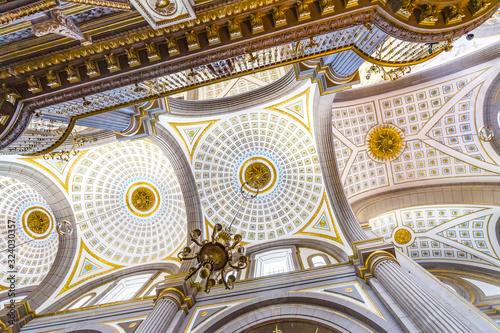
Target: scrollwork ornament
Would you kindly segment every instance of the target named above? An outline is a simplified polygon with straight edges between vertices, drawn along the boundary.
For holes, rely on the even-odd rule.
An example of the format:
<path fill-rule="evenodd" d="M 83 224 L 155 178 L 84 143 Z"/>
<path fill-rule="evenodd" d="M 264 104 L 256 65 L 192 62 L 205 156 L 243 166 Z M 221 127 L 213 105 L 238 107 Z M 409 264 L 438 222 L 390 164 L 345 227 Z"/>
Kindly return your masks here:
<path fill-rule="evenodd" d="M 72 65 L 68 65 L 65 69 L 67 76 L 67 80 L 72 83 L 80 81 L 80 75 L 78 69 L 74 66 Z"/>
<path fill-rule="evenodd" d="M 118 61 L 116 56 L 112 53 L 105 55 L 105 57 L 107 65 L 108 70 L 111 72 L 117 71 L 121 69 Z"/>
<path fill-rule="evenodd" d="M 468 4 L 469 9 L 473 16 L 483 11 L 488 8 L 491 3 L 490 1 L 486 0 L 470 0 Z"/>
<path fill-rule="evenodd" d="M 306 20 L 310 18 L 311 16 L 307 2 L 304 0 L 298 0 L 297 3 L 297 9 L 298 17 L 299 21 Z M 323 7 L 322 9 L 322 14 L 323 12 Z"/>
<path fill-rule="evenodd" d="M 274 24 L 276 28 L 287 25 L 287 22 L 284 10 L 284 7 L 280 5 L 281 6 L 275 7 L 274 7 L 272 12 L 274 20 Z"/>
<path fill-rule="evenodd" d="M 151 61 L 155 61 L 160 59 L 160 54 L 157 46 L 156 43 L 152 42 L 147 44 L 146 43 L 146 48 L 148 56 L 148 59 Z"/>
<path fill-rule="evenodd" d="M 252 30 L 252 33 L 255 34 L 264 31 L 264 27 L 260 13 L 257 12 L 250 15 L 250 22 Z"/>
<path fill-rule="evenodd" d="M 22 97 L 15 89 L 8 86 L 4 83 L 3 83 L 0 89 L 0 107 L 2 106 L 5 101 L 6 101 L 14 106 L 17 100 L 18 99 Z"/>
<path fill-rule="evenodd" d="M 463 17 L 465 16 L 463 13 L 463 9 L 461 3 L 457 3 L 459 4 L 448 5 L 450 6 L 445 7 L 444 11 L 445 23 L 448 24 L 453 24 L 461 22 Z"/>
<path fill-rule="evenodd" d="M 198 41 L 198 37 L 195 31 L 193 30 L 191 31 L 186 33 L 186 38 L 189 50 L 192 51 L 200 48 L 199 42 Z"/>
<path fill-rule="evenodd" d="M 125 50 L 127 55 L 128 60 L 128 64 L 133 67 L 141 64 L 138 54 L 134 47 L 132 47 L 130 48 Z"/>
<path fill-rule="evenodd" d="M 439 12 L 438 6 L 434 5 L 426 4 L 422 6 L 421 11 L 420 17 L 419 24 L 426 25 L 434 25 L 436 21 L 438 21 L 440 10 Z"/>
<path fill-rule="evenodd" d="M 220 43 L 220 39 L 218 26 L 215 23 L 210 26 L 207 26 L 206 30 L 209 43 L 209 45 L 214 45 Z"/>
<path fill-rule="evenodd" d="M 40 82 L 39 81 L 34 75 L 30 75 L 27 79 L 26 81 L 28 85 L 28 90 L 32 93 L 34 94 L 38 92 L 42 91 Z"/>
<path fill-rule="evenodd" d="M 167 44 L 169 56 L 173 56 L 179 54 L 180 52 L 177 42 L 174 36 L 171 37 L 167 39 Z"/>
<path fill-rule="evenodd" d="M 240 23 L 238 19 L 236 18 L 233 19 L 228 21 L 228 26 L 231 40 L 237 39 L 242 37 L 242 31 L 241 33 Z"/>
<path fill-rule="evenodd" d="M 415 0 L 402 0 L 400 4 L 396 13 L 396 15 L 406 20 L 410 19 L 409 18 L 412 14 L 414 10 L 417 6 L 417 1 Z"/>
<path fill-rule="evenodd" d="M 174 15 L 177 10 L 177 5 L 175 1 L 165 0 L 156 0 L 154 4 L 154 8 L 152 5 L 153 10 L 162 15 L 169 16 Z"/>

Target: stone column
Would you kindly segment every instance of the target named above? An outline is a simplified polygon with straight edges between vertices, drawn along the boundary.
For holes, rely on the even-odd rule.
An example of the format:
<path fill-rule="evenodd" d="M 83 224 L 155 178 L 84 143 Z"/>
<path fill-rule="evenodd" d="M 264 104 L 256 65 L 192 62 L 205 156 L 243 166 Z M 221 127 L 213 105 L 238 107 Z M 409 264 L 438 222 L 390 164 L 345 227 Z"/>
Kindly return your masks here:
<path fill-rule="evenodd" d="M 158 333 L 166 333 L 168 328 L 172 321 L 172 320 L 184 302 L 184 294 L 180 291 L 174 288 L 167 288 L 161 292 L 155 303 L 152 311 L 145 320 L 139 327 L 136 333 L 149 333 L 153 332 Z"/>
<path fill-rule="evenodd" d="M 424 332 L 432 333 L 453 332 L 473 332 L 466 324 L 462 323 L 460 318 L 454 315 L 440 304 L 431 294 L 417 284 L 410 275 L 405 272 L 399 265 L 394 257 L 389 253 L 381 250 L 379 254 L 375 252 L 369 263 L 373 275 L 407 315 L 411 317 L 416 326 Z"/>
<path fill-rule="evenodd" d="M 410 332 L 442 333 L 447 332 L 475 333 L 479 331 L 488 332 L 497 330 L 484 318 L 477 312 L 477 318 L 473 312 L 468 312 L 468 318 L 457 308 L 448 306 L 431 287 L 417 281 L 407 268 L 403 269 L 396 259 L 395 249 L 391 246 L 384 245 L 380 246 L 375 245 L 368 249 L 357 248 L 358 263 L 357 268 L 358 275 L 370 284 L 401 324 Z M 456 307 L 460 307 L 459 301 Z M 429 284 L 434 283 L 431 279 Z"/>

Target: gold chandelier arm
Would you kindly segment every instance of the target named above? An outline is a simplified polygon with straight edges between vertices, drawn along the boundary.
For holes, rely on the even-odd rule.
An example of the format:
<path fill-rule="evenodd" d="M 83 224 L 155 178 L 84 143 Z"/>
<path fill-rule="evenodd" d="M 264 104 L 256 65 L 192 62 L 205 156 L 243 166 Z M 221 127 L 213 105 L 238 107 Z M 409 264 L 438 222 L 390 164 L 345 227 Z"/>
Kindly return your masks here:
<path fill-rule="evenodd" d="M 188 280 L 190 278 L 199 271 L 202 266 L 202 263 L 198 263 L 198 265 L 194 267 L 193 266 L 190 270 L 190 274 L 187 276 L 186 276 L 185 280 Z"/>

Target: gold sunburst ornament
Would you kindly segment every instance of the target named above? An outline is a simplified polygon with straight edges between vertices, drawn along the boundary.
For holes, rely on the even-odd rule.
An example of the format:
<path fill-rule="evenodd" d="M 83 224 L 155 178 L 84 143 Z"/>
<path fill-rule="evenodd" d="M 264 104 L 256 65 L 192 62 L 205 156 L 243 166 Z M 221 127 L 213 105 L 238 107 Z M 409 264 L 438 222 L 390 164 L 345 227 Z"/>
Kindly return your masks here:
<path fill-rule="evenodd" d="M 250 166 L 246 168 L 244 177 L 248 184 L 253 188 L 259 189 L 264 187 L 270 182 L 271 178 L 271 173 L 269 168 L 264 164 L 260 162 L 254 162 Z"/>
<path fill-rule="evenodd" d="M 391 124 L 385 124 L 373 128 L 368 132 L 367 137 L 368 154 L 369 154 L 371 158 L 377 161 L 390 161 L 397 158 L 403 151 L 405 147 L 403 139 L 403 133 L 399 128 Z"/>

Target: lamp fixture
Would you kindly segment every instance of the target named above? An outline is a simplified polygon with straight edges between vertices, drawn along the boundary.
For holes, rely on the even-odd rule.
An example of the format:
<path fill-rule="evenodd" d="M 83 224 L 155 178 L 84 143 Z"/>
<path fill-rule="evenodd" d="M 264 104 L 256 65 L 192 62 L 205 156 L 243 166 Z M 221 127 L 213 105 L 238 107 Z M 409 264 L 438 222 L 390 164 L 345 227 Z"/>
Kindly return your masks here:
<path fill-rule="evenodd" d="M 199 276 L 204 282 L 205 292 L 209 293 L 212 287 L 217 284 L 223 285 L 228 289 L 233 289 L 236 278 L 234 274 L 226 275 L 231 271 L 239 271 L 246 268 L 248 264 L 248 259 L 244 254 L 244 248 L 239 244 L 242 239 L 240 234 L 231 235 L 231 228 L 236 219 L 244 202 L 257 196 L 261 187 L 259 183 L 254 182 L 250 185 L 246 182 L 240 187 L 240 192 L 243 197 L 243 201 L 239 207 L 229 226 L 225 227 L 219 223 L 215 224 L 210 241 L 200 239 L 201 233 L 201 229 L 195 229 L 190 233 L 191 241 L 201 247 L 196 254 L 191 255 L 192 249 L 188 246 L 178 253 L 178 257 L 181 261 L 197 259 L 198 264 L 191 268 L 185 279 L 186 281 L 199 271 Z M 253 194 L 246 192 L 246 185 L 256 188 L 256 192 Z"/>

